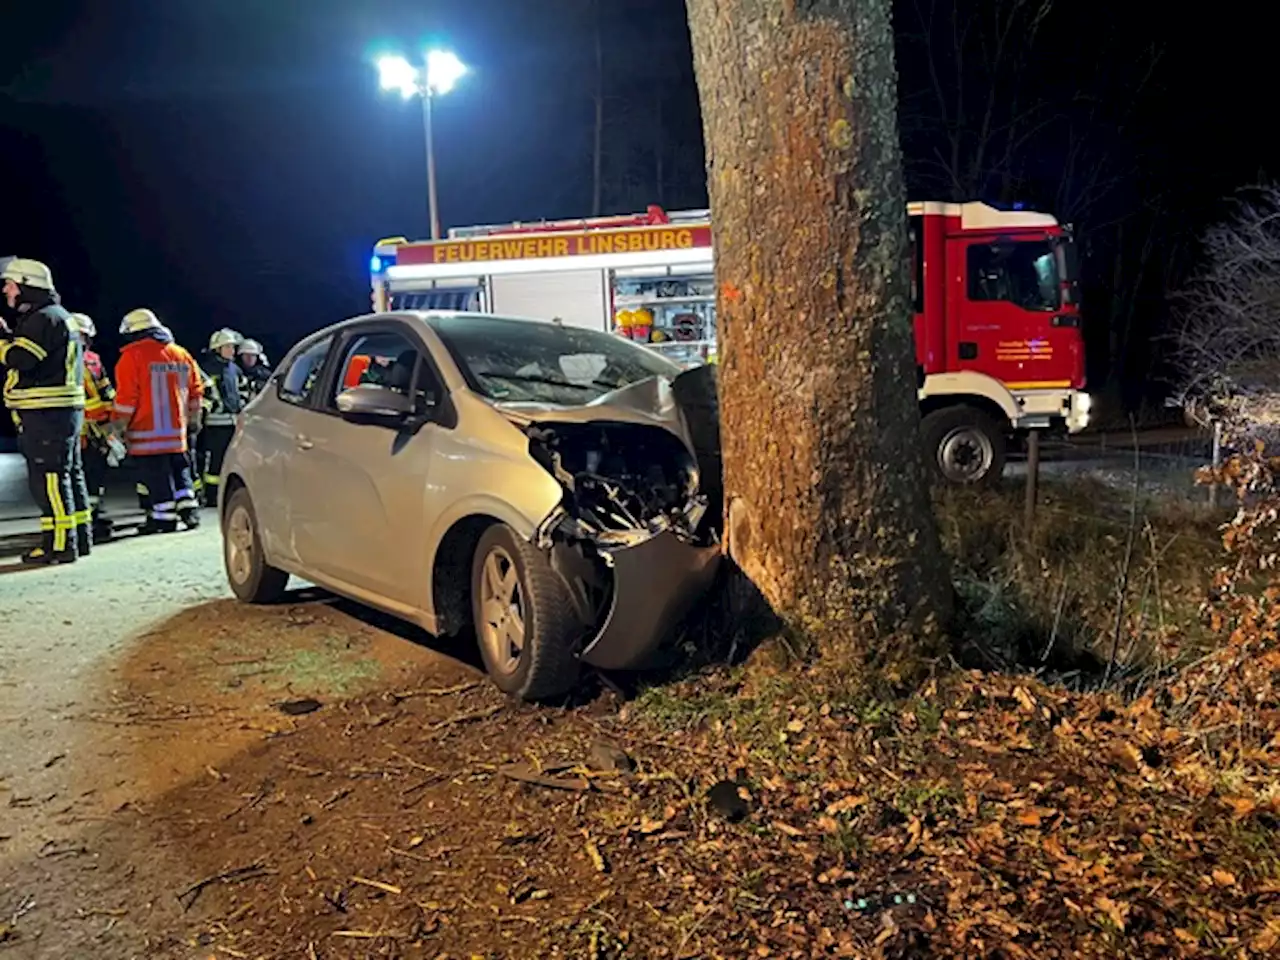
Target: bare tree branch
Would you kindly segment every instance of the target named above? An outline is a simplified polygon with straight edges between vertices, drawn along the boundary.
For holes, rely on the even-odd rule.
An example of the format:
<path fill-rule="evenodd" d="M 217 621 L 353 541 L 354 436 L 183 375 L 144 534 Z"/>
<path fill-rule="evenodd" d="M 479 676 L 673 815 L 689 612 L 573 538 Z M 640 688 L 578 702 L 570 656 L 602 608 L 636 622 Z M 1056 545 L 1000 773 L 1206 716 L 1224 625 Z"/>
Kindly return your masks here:
<path fill-rule="evenodd" d="M 1230 217 L 1209 229 L 1201 240 L 1203 264 L 1175 299 L 1176 328 L 1172 338 L 1175 360 L 1181 376 L 1180 388 L 1194 410 L 1232 421 L 1235 426 L 1257 433 L 1280 429 L 1280 185 L 1265 185 L 1246 189 L 1236 196 Z"/>

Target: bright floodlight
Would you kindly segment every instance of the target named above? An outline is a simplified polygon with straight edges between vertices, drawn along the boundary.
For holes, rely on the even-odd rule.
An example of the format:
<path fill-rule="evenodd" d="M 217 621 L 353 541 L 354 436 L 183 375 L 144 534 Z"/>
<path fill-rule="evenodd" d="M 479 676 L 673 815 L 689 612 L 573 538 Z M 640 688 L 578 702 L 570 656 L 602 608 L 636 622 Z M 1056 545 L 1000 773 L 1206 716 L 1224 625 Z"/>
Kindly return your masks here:
<path fill-rule="evenodd" d="M 432 94 L 447 94 L 467 72 L 467 68 L 453 52 L 438 50 L 432 50 L 427 53 L 426 67 L 427 77 L 427 86 Z"/>
<path fill-rule="evenodd" d="M 399 56 L 386 56 L 379 59 L 377 63 L 382 88 L 388 90 L 398 90 L 404 98 L 408 98 L 419 92 L 418 81 L 419 71 L 404 58 Z"/>

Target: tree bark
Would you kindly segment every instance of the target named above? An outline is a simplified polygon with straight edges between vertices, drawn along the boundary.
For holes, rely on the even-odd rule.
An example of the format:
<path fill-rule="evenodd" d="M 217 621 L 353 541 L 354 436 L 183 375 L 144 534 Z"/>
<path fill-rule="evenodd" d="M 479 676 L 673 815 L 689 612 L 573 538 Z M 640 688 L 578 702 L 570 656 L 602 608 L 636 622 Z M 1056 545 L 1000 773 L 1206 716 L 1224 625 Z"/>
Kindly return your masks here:
<path fill-rule="evenodd" d="M 936 532 L 919 429 L 912 319 L 909 311 L 905 199 L 896 117 L 896 77 L 888 0 L 686 0 L 707 145 L 708 180 L 715 234 L 727 552 L 793 633 L 816 644 L 821 654 L 889 667 L 931 655 L 951 607 L 951 586 Z"/>

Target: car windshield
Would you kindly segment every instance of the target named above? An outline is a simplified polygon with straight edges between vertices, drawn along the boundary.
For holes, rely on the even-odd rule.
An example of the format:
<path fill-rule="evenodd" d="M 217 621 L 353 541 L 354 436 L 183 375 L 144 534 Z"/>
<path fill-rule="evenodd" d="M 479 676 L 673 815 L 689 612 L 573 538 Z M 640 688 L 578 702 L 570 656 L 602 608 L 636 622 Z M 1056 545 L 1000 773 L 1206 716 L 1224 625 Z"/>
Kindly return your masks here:
<path fill-rule="evenodd" d="M 442 340 L 471 388 L 489 399 L 507 402 L 534 402 L 568 406 L 584 405 L 612 391 L 655 376 L 676 377 L 682 368 L 649 349 L 605 333 L 560 324 L 472 315 L 432 317 L 429 323 Z"/>

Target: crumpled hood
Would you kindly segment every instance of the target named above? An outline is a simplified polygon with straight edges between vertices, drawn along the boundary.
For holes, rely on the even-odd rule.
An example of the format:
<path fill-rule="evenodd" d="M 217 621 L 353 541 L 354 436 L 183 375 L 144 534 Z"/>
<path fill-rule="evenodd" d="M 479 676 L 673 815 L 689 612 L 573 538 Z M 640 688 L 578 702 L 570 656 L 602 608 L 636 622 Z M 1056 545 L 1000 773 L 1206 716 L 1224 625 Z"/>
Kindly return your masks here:
<path fill-rule="evenodd" d="M 676 435 L 693 450 L 694 444 L 681 402 L 682 387 L 707 379 L 709 367 L 699 367 L 669 379 L 662 376 L 654 376 L 607 393 L 586 404 L 575 406 L 530 402 L 494 402 L 495 407 L 519 425 L 567 423 L 579 424 L 604 421 L 663 427 Z"/>

